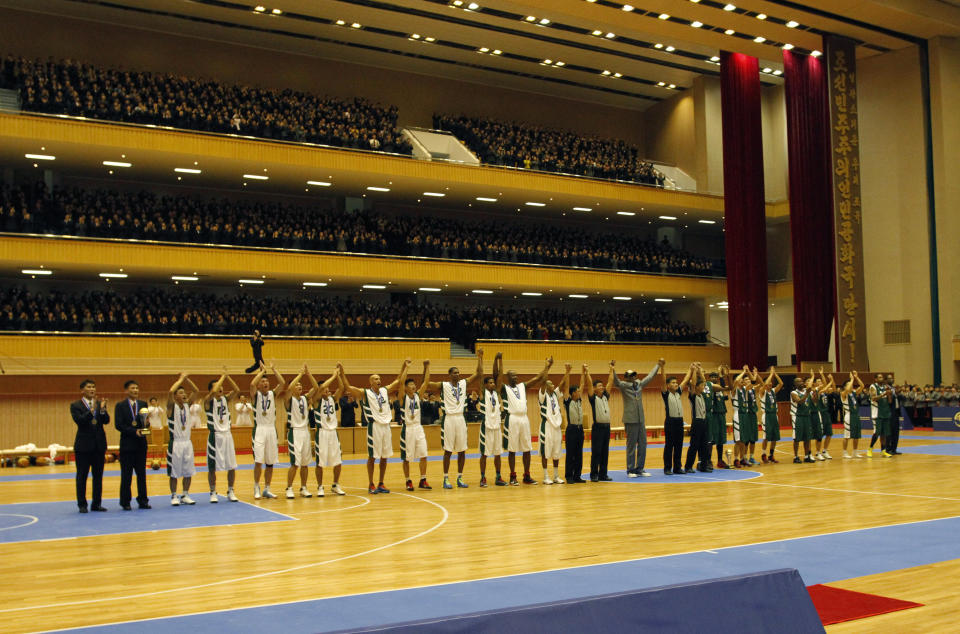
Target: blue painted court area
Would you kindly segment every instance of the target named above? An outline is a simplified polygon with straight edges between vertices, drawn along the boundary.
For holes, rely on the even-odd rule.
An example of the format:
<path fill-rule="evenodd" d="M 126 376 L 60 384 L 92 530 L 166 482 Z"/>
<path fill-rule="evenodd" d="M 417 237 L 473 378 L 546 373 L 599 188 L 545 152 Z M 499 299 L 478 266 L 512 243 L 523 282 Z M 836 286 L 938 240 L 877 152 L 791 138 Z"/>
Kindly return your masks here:
<path fill-rule="evenodd" d="M 348 630 L 432 618 L 443 618 L 483 610 L 494 610 L 658 587 L 780 568 L 797 568 L 808 586 L 960 558 L 960 543 L 956 539 L 960 526 L 960 516 L 933 520 L 735 547 L 715 548 L 705 539 L 704 550 L 691 553 L 402 590 L 355 595 L 104 626 L 80 630 L 139 633 L 147 629 L 200 632 L 272 632 L 280 622 L 286 633 Z M 605 549 L 618 546 L 615 542 L 597 547 Z"/>
<path fill-rule="evenodd" d="M 643 477 L 631 478 L 623 471 L 611 471 L 608 475 L 612 478 L 612 482 L 635 484 L 703 484 L 709 482 L 719 482 L 744 480 L 762 477 L 762 473 L 756 471 L 733 469 L 716 469 L 711 473 L 701 473 L 677 475 L 666 475 L 662 469 L 649 469 L 650 477 Z M 589 479 L 589 473 L 585 473 L 583 479 Z"/>
<path fill-rule="evenodd" d="M 945 443 L 945 444 L 910 446 L 902 446 L 898 447 L 898 451 L 907 454 L 920 454 L 946 456 L 960 456 L 960 443 Z"/>
<path fill-rule="evenodd" d="M 116 499 L 102 501 L 109 512 L 78 513 L 76 502 L 55 502 L 12 504 L 0 505 L 0 543 L 44 540 L 186 528 L 282 521 L 292 521 L 288 516 L 242 502 L 231 503 L 222 498 L 219 504 L 210 504 L 205 496 L 199 496 L 197 505 L 172 507 L 166 496 L 155 499 L 151 510 L 142 510 L 122 511 Z"/>

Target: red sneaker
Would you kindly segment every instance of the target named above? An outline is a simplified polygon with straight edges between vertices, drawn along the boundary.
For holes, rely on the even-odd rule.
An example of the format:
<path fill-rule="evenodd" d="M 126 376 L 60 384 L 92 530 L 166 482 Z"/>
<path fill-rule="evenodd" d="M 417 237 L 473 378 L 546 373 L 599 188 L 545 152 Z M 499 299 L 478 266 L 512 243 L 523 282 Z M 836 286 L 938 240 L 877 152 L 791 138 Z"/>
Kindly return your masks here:
<path fill-rule="evenodd" d="M 768 462 L 768 458 L 766 454 L 762 454 L 761 457 L 763 463 L 767 463 Z"/>
<path fill-rule="evenodd" d="M 723 460 L 719 460 L 717 464 L 716 468 L 725 469 L 729 469 L 730 467 Z"/>
<path fill-rule="evenodd" d="M 741 467 L 741 463 L 739 459 L 735 459 L 733 465 L 734 468 L 739 468 Z"/>
<path fill-rule="evenodd" d="M 413 485 L 411 480 L 408 479 L 406 482 L 406 490 L 409 491 L 414 491 L 415 489 Z"/>
<path fill-rule="evenodd" d="M 425 490 L 432 490 L 432 488 L 428 483 L 426 478 L 422 478 L 419 483 L 419 488 Z"/>
<path fill-rule="evenodd" d="M 779 461 L 775 459 L 773 455 L 770 455 L 769 458 L 769 462 L 774 463 L 779 463 Z"/>

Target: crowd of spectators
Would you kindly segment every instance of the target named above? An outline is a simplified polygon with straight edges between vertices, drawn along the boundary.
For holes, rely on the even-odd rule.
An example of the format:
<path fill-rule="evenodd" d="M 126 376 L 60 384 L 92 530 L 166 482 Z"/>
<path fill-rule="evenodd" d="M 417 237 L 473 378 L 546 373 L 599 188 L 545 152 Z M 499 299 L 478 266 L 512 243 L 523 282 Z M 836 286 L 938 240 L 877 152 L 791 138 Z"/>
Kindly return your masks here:
<path fill-rule="evenodd" d="M 67 235 L 345 252 L 552 265 L 708 276 L 723 276 L 723 263 L 675 249 L 666 243 L 611 230 L 588 230 L 581 226 L 523 220 L 473 220 L 435 216 L 335 210 L 330 200 L 314 206 L 158 195 L 154 193 L 70 188 L 57 188 L 49 195 L 41 183 L 32 186 L 0 187 L 1 228 L 4 232 L 47 233 Z"/>
<path fill-rule="evenodd" d="M 951 385 L 943 384 L 938 385 L 928 384 L 924 385 L 905 384 L 894 387 L 900 406 L 904 408 L 915 426 L 933 426 L 932 407 L 960 407 L 960 385 L 955 384 Z"/>
<path fill-rule="evenodd" d="M 36 331 L 203 334 L 248 334 L 257 328 L 266 335 L 367 337 L 446 338 L 471 348 L 477 338 L 705 342 L 706 332 L 672 320 L 662 310 L 572 310 L 536 307 L 494 307 L 489 305 L 424 303 L 418 305 L 414 294 L 387 303 L 330 293 L 292 296 L 253 295 L 246 292 L 204 292 L 196 289 L 144 287 L 78 292 L 56 289 L 38 291 L 7 284 L 0 292 L 0 331 Z"/>
<path fill-rule="evenodd" d="M 519 122 L 502 122 L 485 118 L 434 114 L 434 128 L 452 133 L 472 150 L 483 163 L 609 179 L 628 181 L 663 187 L 665 179 L 663 174 L 654 168 L 653 164 L 644 160 L 640 149 L 624 141 L 591 136 Z"/>
<path fill-rule="evenodd" d="M 269 139 L 410 154 L 412 148 L 397 129 L 397 108 L 379 106 L 361 98 L 347 99 L 324 97 L 288 89 L 282 90 L 230 84 L 182 75 L 105 68 L 72 60 L 35 60 L 5 55 L 0 60 L 0 88 L 19 90 L 22 109 L 43 113 L 82 116 L 95 119 L 162 126 L 199 131 L 239 134 Z"/>

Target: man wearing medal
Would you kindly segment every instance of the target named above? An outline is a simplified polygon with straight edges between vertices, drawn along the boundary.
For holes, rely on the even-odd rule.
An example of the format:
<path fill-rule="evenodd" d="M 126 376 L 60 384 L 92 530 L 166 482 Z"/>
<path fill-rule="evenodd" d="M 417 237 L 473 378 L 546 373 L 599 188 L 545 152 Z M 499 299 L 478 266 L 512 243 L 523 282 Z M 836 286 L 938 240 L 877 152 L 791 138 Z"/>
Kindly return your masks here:
<path fill-rule="evenodd" d="M 137 489 L 137 502 L 140 509 L 150 509 L 146 486 L 146 463 L 148 439 L 150 432 L 150 427 L 147 417 L 148 411 L 146 402 L 139 399 L 139 384 L 134 380 L 129 380 L 123 383 L 127 398 L 116 404 L 114 416 L 115 427 L 120 433 L 120 451 L 121 475 L 119 496 L 121 508 L 125 511 L 131 511 L 131 494 L 132 474 L 136 473 Z"/>
<path fill-rule="evenodd" d="M 395 381 L 384 387 L 379 374 L 372 374 L 369 378 L 369 388 L 363 389 L 351 386 L 341 363 L 336 364 L 345 388 L 361 405 L 367 427 L 367 441 L 368 453 L 367 468 L 369 484 L 368 489 L 369 494 L 385 494 L 390 492 L 384 484 L 387 461 L 392 455 L 392 436 L 390 427 L 393 416 L 393 409 L 389 401 L 389 393 L 396 390 L 404 384 L 411 360 L 409 358 L 404 361 L 399 374 Z M 373 478 L 374 464 L 379 459 L 379 482 L 375 487 Z"/>
<path fill-rule="evenodd" d="M 254 413 L 253 447 L 254 461 L 254 499 L 261 499 L 260 477 L 263 473 L 265 485 L 262 494 L 263 498 L 271 499 L 277 496 L 270 491 L 274 465 L 278 459 L 278 449 L 276 425 L 276 393 L 284 393 L 286 382 L 272 364 L 268 367 L 277 379 L 277 385 L 271 391 L 269 379 L 265 375 L 268 368 L 261 364 L 260 370 L 251 381 L 250 389 Z"/>
<path fill-rule="evenodd" d="M 493 373 L 497 381 L 497 386 L 501 393 L 502 402 L 508 414 L 503 422 L 505 448 L 508 453 L 508 460 L 511 471 L 509 485 L 519 486 L 515 465 L 517 452 L 522 452 L 524 470 L 523 483 L 537 485 L 530 475 L 531 452 L 532 448 L 530 427 L 527 410 L 527 389 L 539 388 L 543 383 L 553 363 L 553 357 L 547 358 L 543 369 L 539 374 L 525 382 L 520 382 L 515 371 L 511 370 L 504 374 L 502 372 L 502 354 L 498 354 L 494 361 Z"/>
<path fill-rule="evenodd" d="M 441 419 L 441 435 L 444 449 L 443 464 L 444 477 L 443 482 L 443 489 L 453 489 L 449 479 L 449 469 L 452 452 L 458 453 L 458 465 L 457 488 L 468 488 L 462 476 L 465 463 L 467 443 L 467 426 L 464 414 L 466 404 L 468 387 L 479 379 L 483 372 L 483 349 L 477 349 L 477 366 L 474 373 L 466 379 L 461 379 L 459 369 L 452 366 L 448 371 L 448 381 L 441 382 L 429 382 L 429 361 L 425 362 L 424 384 L 427 389 L 440 390 L 444 413 Z"/>
<path fill-rule="evenodd" d="M 81 398 L 70 404 L 71 416 L 77 426 L 77 432 L 74 443 L 76 470 L 76 497 L 80 513 L 88 513 L 86 494 L 86 483 L 89 472 L 93 475 L 91 509 L 95 511 L 106 512 L 102 504 L 102 478 L 104 467 L 104 457 L 107 446 L 104 425 L 109 424 L 109 415 L 106 409 L 107 403 L 106 399 L 96 400 L 96 383 L 90 379 L 86 379 L 80 384 Z"/>
<path fill-rule="evenodd" d="M 188 495 L 192 479 L 195 472 L 193 447 L 191 437 L 191 425 L 189 415 L 190 404 L 197 392 L 197 388 L 189 378 L 187 373 L 182 373 L 171 387 L 169 391 L 167 406 L 168 429 L 169 431 L 167 453 L 167 472 L 170 479 L 171 506 L 194 505 L 195 501 Z M 182 479 L 182 496 L 177 495 L 178 479 Z M 192 392 L 188 395 L 183 385 L 186 381 L 191 386 Z"/>

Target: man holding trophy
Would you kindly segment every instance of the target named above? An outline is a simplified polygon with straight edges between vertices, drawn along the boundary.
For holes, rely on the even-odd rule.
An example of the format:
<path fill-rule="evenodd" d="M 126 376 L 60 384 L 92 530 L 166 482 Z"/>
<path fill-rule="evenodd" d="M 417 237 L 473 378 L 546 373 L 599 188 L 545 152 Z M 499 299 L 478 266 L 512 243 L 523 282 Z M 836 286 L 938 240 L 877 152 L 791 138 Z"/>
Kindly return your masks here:
<path fill-rule="evenodd" d="M 139 398 L 139 384 L 133 380 L 127 380 L 123 386 L 127 397 L 116 404 L 114 419 L 116 429 L 120 432 L 120 451 L 121 475 L 119 496 L 121 508 L 125 511 L 131 511 L 131 480 L 132 472 L 136 471 L 137 487 L 137 502 L 141 509 L 151 509 L 146 488 L 146 463 L 148 440 L 151 433 L 150 425 L 147 419 L 147 403 Z"/>

